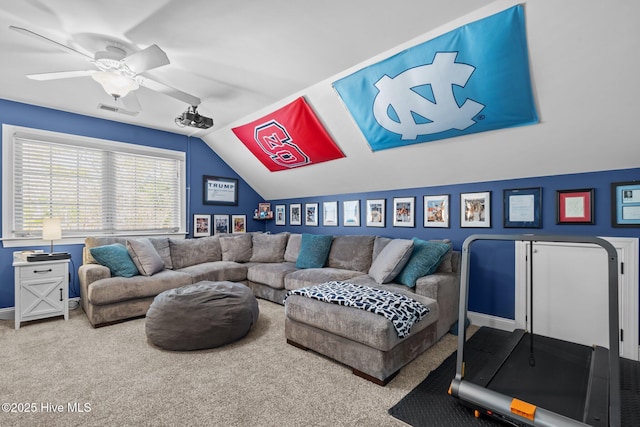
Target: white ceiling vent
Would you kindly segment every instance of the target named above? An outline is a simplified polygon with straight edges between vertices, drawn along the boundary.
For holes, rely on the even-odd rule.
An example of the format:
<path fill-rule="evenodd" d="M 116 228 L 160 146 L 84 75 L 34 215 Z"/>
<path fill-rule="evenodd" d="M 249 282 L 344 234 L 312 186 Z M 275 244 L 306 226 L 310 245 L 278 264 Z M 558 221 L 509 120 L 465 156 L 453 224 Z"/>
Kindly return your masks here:
<path fill-rule="evenodd" d="M 139 112 L 140 111 L 133 111 L 122 108 L 114 107 L 116 106 L 107 105 L 100 103 L 102 104 L 98 104 L 98 109 L 104 110 L 106 111 L 118 113 L 132 116 L 136 116 Z"/>

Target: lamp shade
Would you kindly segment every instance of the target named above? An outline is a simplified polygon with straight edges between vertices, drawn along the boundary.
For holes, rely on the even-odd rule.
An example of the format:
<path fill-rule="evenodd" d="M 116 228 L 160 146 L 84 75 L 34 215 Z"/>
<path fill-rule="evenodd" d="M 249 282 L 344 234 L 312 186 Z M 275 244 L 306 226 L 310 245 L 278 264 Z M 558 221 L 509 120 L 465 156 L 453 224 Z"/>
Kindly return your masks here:
<path fill-rule="evenodd" d="M 131 91 L 139 88 L 139 84 L 132 78 L 113 71 L 98 71 L 91 75 L 93 79 L 99 83 L 108 94 L 114 97 L 124 97 Z"/>
<path fill-rule="evenodd" d="M 43 240 L 58 240 L 62 238 L 61 222 L 60 218 L 44 218 L 43 223 L 42 236 Z"/>

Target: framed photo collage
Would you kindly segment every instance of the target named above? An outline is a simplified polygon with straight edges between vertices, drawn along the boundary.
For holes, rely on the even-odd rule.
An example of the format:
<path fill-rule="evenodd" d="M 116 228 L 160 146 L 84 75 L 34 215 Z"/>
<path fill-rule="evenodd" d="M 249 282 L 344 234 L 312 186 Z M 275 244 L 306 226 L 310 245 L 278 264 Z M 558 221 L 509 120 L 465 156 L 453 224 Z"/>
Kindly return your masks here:
<path fill-rule="evenodd" d="M 414 196 L 407 197 L 377 198 L 361 200 L 329 201 L 318 203 L 296 203 L 288 205 L 276 205 L 276 225 L 290 225 L 359 227 L 363 225 L 367 227 L 416 227 L 421 221 L 423 228 L 451 228 L 452 217 L 459 217 L 459 228 L 492 228 L 492 210 L 496 213 L 496 208 L 502 210 L 503 228 L 542 228 L 543 224 L 542 196 L 543 192 L 542 186 L 529 188 L 514 188 L 502 190 L 502 199 L 500 205 L 492 207 L 493 191 L 465 192 L 459 193 L 459 214 L 452 212 L 452 196 L 448 194 L 429 194 L 422 197 L 421 204 L 417 204 Z M 590 188 L 555 190 L 555 225 L 595 225 L 595 188 Z M 611 213 L 612 227 L 640 227 L 640 181 L 611 183 Z"/>

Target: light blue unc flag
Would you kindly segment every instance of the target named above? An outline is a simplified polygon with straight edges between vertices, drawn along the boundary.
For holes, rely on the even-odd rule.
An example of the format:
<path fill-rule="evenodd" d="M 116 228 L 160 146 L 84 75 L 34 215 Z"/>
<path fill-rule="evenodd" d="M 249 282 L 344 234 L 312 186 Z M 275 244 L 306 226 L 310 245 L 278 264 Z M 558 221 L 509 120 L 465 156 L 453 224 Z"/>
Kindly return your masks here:
<path fill-rule="evenodd" d="M 503 128 L 537 123 L 538 119 L 531 87 L 523 6 L 518 5 L 499 13 L 461 27 L 434 39 L 408 49 L 376 64 L 369 66 L 333 83 L 336 90 L 374 151 Z"/>

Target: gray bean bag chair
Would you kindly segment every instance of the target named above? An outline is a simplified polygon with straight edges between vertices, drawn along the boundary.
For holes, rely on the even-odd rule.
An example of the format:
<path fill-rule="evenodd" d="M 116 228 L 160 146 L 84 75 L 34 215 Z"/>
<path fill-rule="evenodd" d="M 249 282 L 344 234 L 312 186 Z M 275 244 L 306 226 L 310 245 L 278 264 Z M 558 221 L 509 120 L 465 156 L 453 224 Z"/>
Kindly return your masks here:
<path fill-rule="evenodd" d="M 156 296 L 146 315 L 146 335 L 153 344 L 163 349 L 185 351 L 219 347 L 244 337 L 258 318 L 259 312 L 257 301 L 252 291 L 242 284 L 225 281 L 217 282 L 204 281 L 195 284 L 165 291 Z"/>

